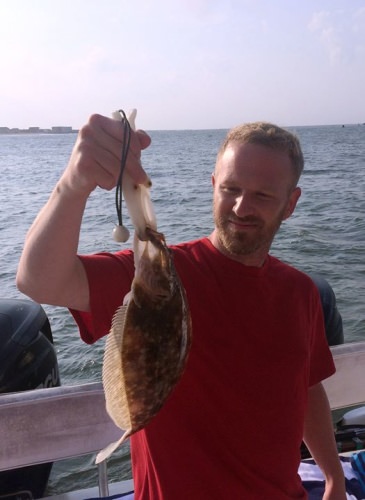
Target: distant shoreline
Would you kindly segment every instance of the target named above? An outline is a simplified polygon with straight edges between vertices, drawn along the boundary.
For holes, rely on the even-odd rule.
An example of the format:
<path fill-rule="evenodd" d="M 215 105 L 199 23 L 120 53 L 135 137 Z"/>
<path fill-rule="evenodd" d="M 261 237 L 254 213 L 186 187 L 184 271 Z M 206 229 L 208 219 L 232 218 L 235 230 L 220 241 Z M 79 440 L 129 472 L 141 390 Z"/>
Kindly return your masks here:
<path fill-rule="evenodd" d="M 50 128 L 30 127 L 27 129 L 14 128 L 4 127 L 0 127 L 0 135 L 21 135 L 44 134 L 76 134 L 80 131 L 78 129 L 74 129 L 70 126 L 53 126 Z M 365 122 L 361 123 L 347 124 L 313 125 L 302 125 L 292 126 L 294 125 L 285 126 L 285 128 L 292 129 L 304 128 L 323 127 L 340 127 L 342 128 L 354 126 L 365 126 Z M 163 131 L 172 132 L 188 132 L 192 131 L 215 130 L 222 130 L 229 131 L 225 128 L 220 129 L 150 129 L 147 131 L 152 132 L 159 132 Z"/>
<path fill-rule="evenodd" d="M 47 134 L 73 134 L 78 133 L 78 130 L 74 129 L 70 126 L 54 126 L 50 129 L 42 129 L 39 127 L 29 127 L 28 129 L 24 129 L 4 127 L 0 127 L 0 135 L 12 135 Z"/>

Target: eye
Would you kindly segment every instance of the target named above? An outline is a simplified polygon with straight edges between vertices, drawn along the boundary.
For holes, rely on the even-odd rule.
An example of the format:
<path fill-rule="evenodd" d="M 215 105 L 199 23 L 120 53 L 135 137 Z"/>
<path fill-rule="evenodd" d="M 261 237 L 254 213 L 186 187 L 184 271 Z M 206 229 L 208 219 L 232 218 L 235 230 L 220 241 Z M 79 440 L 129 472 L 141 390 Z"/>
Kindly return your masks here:
<path fill-rule="evenodd" d="M 273 197 L 270 193 L 264 192 L 256 192 L 256 197 L 263 200 L 271 200 Z"/>
<path fill-rule="evenodd" d="M 228 194 L 236 194 L 240 192 L 239 188 L 235 187 L 236 186 L 226 185 L 221 185 L 220 188 L 221 191 Z"/>

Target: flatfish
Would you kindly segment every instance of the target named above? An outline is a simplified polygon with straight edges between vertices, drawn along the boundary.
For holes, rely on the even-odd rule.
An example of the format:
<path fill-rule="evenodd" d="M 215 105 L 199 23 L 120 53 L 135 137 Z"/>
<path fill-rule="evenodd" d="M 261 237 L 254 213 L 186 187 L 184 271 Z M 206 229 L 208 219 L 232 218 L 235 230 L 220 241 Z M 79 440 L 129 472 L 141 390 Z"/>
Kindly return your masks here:
<path fill-rule="evenodd" d="M 135 226 L 134 243 L 134 255 L 135 273 L 130 292 L 114 315 L 111 330 L 107 337 L 103 365 L 103 382 L 107 412 L 117 426 L 125 431 L 119 440 L 109 445 L 97 455 L 96 463 L 103 461 L 132 434 L 145 427 L 160 410 L 178 382 L 184 370 L 191 342 L 191 320 L 185 292 L 174 265 L 172 250 L 167 247 L 164 235 L 157 231 L 151 203 L 147 188 L 141 185 L 128 187 L 127 182 L 128 200 L 127 206 Z M 141 215 L 145 214 L 144 223 Z M 143 241 L 139 238 L 143 233 Z"/>

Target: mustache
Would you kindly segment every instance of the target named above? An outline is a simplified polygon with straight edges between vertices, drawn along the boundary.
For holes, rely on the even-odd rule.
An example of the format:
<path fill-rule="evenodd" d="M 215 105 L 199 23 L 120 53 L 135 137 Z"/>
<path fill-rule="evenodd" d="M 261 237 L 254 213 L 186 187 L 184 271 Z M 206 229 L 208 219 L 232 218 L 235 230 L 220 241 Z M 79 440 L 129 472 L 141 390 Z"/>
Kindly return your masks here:
<path fill-rule="evenodd" d="M 234 222 L 246 224 L 255 224 L 262 225 L 263 222 L 261 218 L 254 216 L 236 217 L 238 216 L 230 216 L 227 220 Z"/>

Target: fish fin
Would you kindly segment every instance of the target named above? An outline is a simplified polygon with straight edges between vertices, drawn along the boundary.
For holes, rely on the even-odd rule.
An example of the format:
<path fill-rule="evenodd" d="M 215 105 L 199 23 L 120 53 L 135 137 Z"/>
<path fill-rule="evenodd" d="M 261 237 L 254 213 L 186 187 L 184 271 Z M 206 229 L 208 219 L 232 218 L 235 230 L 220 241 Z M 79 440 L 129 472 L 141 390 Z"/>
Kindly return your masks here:
<path fill-rule="evenodd" d="M 129 303 L 133 296 L 132 290 L 128 292 L 124 297 L 123 302 L 123 306 L 127 306 Z"/>
<path fill-rule="evenodd" d="M 119 307 L 114 316 L 111 330 L 107 337 L 105 348 L 102 377 L 106 402 L 106 408 L 109 415 L 117 426 L 122 429 L 127 429 L 131 427 L 130 415 L 127 397 L 125 390 L 123 366 L 122 361 L 122 353 L 123 333 L 126 315 L 128 306 L 124 305 Z"/>
<path fill-rule="evenodd" d="M 130 430 L 127 430 L 118 441 L 113 442 L 108 445 L 97 454 L 95 461 L 96 465 L 102 462 L 111 456 L 114 451 L 121 445 L 130 434 Z"/>

